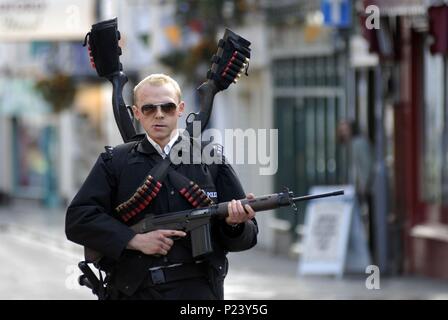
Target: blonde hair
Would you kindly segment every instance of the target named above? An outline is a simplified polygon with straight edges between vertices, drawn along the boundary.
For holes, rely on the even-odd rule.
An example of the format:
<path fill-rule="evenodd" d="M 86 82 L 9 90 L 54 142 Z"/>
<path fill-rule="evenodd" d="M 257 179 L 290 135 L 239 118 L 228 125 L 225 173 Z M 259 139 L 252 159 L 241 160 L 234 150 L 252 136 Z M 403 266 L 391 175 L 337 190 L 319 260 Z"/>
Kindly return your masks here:
<path fill-rule="evenodd" d="M 181 99 L 181 90 L 179 85 L 174 79 L 167 75 L 163 74 L 151 74 L 142 80 L 134 87 L 133 94 L 134 104 L 136 104 L 137 98 L 137 93 L 144 85 L 161 86 L 167 84 L 171 84 L 174 89 L 180 103 Z"/>

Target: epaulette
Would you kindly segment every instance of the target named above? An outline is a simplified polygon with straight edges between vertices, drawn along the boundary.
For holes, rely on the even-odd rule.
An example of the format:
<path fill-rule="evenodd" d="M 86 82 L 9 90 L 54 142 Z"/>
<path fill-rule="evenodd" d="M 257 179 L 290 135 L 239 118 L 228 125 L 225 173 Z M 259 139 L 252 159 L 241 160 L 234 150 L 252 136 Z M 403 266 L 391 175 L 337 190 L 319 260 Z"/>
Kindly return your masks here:
<path fill-rule="evenodd" d="M 223 146 L 221 144 L 215 143 L 213 145 L 213 149 L 217 156 L 218 155 L 220 157 L 224 156 L 223 155 Z"/>
<path fill-rule="evenodd" d="M 104 146 L 105 150 L 106 151 L 101 154 L 104 161 L 111 160 L 113 156 L 113 152 L 114 148 L 111 146 L 105 146 L 105 148 Z"/>
<path fill-rule="evenodd" d="M 215 158 L 219 158 L 218 164 L 222 164 L 224 160 L 223 159 L 223 146 L 220 144 L 216 143 L 212 143 L 213 152 L 212 157 Z M 217 164 L 218 163 L 213 163 L 209 165 L 208 165 L 213 181 L 216 181 L 216 179 L 218 175 L 219 167 Z"/>

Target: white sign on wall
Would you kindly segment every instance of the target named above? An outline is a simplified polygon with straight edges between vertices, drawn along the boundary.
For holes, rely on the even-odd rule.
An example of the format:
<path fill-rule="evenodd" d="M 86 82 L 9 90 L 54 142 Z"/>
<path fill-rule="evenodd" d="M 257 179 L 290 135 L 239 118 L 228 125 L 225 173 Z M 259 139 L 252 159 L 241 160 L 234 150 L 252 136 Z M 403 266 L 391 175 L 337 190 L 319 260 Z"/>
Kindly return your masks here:
<path fill-rule="evenodd" d="M 0 40 L 5 41 L 20 41 L 41 40 L 45 41 L 58 40 L 79 40 L 83 38 L 94 22 L 95 4 L 95 0 L 0 0 Z"/>

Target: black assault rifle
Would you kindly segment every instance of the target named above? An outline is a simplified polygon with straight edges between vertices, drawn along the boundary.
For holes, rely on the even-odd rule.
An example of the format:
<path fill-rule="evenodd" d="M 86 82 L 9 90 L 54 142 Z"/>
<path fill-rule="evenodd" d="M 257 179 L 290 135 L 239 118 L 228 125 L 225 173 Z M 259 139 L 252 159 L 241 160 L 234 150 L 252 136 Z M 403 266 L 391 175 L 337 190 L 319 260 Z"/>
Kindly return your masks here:
<path fill-rule="evenodd" d="M 196 258 L 212 252 L 212 247 L 210 233 L 210 223 L 212 219 L 224 219 L 228 214 L 228 202 L 224 202 L 207 207 L 198 208 L 182 211 L 155 215 L 151 214 L 147 215 L 138 223 L 130 227 L 137 233 L 145 233 L 161 229 L 178 230 L 190 232 L 192 248 L 192 256 Z M 344 194 L 344 190 L 340 190 L 328 193 L 298 197 L 294 197 L 293 192 L 287 190 L 283 192 L 261 196 L 251 199 L 242 199 L 241 203 L 244 207 L 247 203 L 252 207 L 254 211 L 264 211 L 286 206 L 291 206 L 296 209 L 295 203 L 301 201 L 340 195 Z M 87 262 L 97 262 L 103 255 L 86 247 L 85 256 Z"/>
<path fill-rule="evenodd" d="M 228 202 L 223 202 L 208 207 L 198 208 L 177 212 L 155 215 L 149 214 L 139 222 L 131 227 L 136 233 L 145 233 L 161 229 L 180 230 L 191 233 L 192 255 L 196 258 L 212 252 L 212 247 L 210 229 L 212 219 L 224 219 L 228 214 Z M 344 191 L 342 190 L 314 195 L 309 195 L 298 197 L 294 197 L 293 192 L 286 189 L 284 192 L 261 196 L 251 199 L 242 199 L 241 203 L 244 207 L 247 203 L 252 207 L 255 212 L 264 211 L 286 206 L 292 206 L 296 212 L 296 202 L 326 197 L 343 195 Z M 100 253 L 85 247 L 85 261 L 79 262 L 79 268 L 83 271 L 83 275 L 79 278 L 79 283 L 88 287 L 98 296 L 100 300 L 105 298 L 104 288 L 102 280 L 97 278 L 88 265 L 91 262 L 98 263 L 102 256 Z"/>

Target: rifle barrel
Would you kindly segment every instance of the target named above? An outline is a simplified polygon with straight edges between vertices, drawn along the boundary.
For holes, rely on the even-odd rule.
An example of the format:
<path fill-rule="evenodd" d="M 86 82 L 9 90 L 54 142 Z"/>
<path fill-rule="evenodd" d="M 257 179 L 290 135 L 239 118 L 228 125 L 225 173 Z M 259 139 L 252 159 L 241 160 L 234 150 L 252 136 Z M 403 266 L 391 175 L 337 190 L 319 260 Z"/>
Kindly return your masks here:
<path fill-rule="evenodd" d="M 312 199 L 320 198 L 333 196 L 342 195 L 344 194 L 344 190 L 338 190 L 333 192 L 318 194 L 319 195 L 311 195 L 296 197 L 292 198 L 292 201 L 296 202 L 297 201 L 311 200 Z"/>

